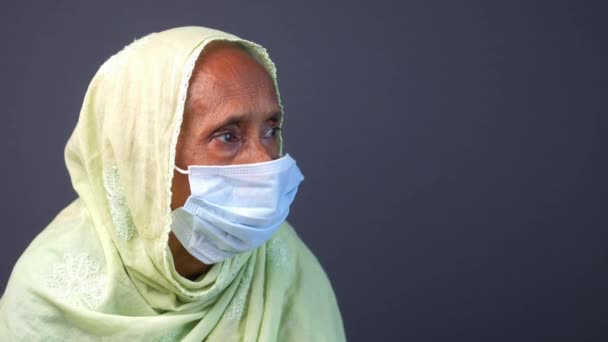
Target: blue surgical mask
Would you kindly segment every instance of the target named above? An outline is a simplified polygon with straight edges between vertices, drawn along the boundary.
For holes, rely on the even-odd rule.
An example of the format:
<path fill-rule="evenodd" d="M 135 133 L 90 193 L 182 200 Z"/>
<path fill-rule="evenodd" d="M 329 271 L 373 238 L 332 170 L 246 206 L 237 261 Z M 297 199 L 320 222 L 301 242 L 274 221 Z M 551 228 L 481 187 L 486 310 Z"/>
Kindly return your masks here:
<path fill-rule="evenodd" d="M 172 231 L 188 252 L 205 264 L 213 264 L 238 254 L 255 249 L 271 238 L 278 228 L 288 215 L 290 206 L 294 199 L 300 182 L 304 179 L 294 159 L 288 154 L 278 159 L 261 163 L 215 166 L 189 166 L 187 172 L 175 166 L 176 171 L 189 175 L 191 194 L 183 206 L 172 212 Z"/>

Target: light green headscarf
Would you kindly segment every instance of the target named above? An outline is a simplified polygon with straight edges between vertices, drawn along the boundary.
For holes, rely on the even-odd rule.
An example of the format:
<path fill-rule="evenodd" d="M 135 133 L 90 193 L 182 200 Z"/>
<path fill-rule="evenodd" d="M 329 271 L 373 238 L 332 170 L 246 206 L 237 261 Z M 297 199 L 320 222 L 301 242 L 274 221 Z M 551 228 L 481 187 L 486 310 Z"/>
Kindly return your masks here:
<path fill-rule="evenodd" d="M 286 221 L 272 239 L 257 249 L 213 265 L 209 271 L 194 281 L 182 277 L 176 272 L 168 244 L 171 219 L 171 187 L 176 144 L 182 119 L 189 80 L 195 62 L 205 45 L 214 40 L 234 41 L 244 45 L 269 72 L 276 84 L 276 71 L 264 48 L 256 44 L 226 33 L 201 27 L 182 27 L 148 35 L 134 42 L 105 62 L 93 78 L 86 93 L 78 122 L 65 150 L 65 160 L 75 190 L 79 197 L 66 207 L 33 241 L 16 264 L 0 304 L 0 341 L 344 341 L 345 337 L 341 317 L 330 282 L 318 261 Z"/>

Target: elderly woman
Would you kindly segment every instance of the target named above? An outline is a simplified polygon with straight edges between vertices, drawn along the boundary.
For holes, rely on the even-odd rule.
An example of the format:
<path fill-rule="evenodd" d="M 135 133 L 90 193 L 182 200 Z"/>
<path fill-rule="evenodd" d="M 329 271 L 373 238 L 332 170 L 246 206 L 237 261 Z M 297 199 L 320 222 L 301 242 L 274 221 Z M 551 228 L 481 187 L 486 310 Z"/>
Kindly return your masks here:
<path fill-rule="evenodd" d="M 277 87 L 275 67 L 262 46 L 226 33 L 201 27 L 183 27 L 149 35 L 134 42 L 103 64 L 89 85 L 77 125 L 65 148 L 66 163 L 77 197 L 33 241 L 16 264 L 0 304 L 0 337 L 4 341 L 343 341 L 345 337 L 341 317 L 331 285 L 319 262 L 285 220 L 303 177 L 293 158 L 283 152 L 281 131 L 283 112 Z"/>

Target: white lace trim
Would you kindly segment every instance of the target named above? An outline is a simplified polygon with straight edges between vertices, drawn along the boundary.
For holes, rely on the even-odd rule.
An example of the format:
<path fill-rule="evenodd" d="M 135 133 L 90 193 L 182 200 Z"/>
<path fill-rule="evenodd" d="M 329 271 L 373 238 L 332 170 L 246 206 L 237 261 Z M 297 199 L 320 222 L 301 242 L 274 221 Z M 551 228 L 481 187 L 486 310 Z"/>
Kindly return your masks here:
<path fill-rule="evenodd" d="M 148 42 L 149 38 L 157 33 L 151 33 L 139 39 L 135 38 L 133 42 L 126 46 L 121 50 L 113 55 L 107 60 L 102 65 L 98 70 L 97 74 L 102 75 L 112 70 L 117 69 L 126 64 L 126 62 L 131 54 L 137 49 L 142 46 L 147 42 Z"/>
<path fill-rule="evenodd" d="M 117 235 L 123 239 L 128 241 L 133 237 L 135 230 L 133 220 L 124 195 L 124 191 L 120 183 L 120 179 L 117 167 L 113 166 L 103 171 L 103 180 L 109 205 L 111 215 Z"/>
<path fill-rule="evenodd" d="M 85 253 L 75 256 L 67 252 L 63 257 L 63 260 L 53 266 L 51 275 L 48 280 L 48 286 L 56 291 L 61 299 L 77 307 L 85 307 L 92 310 L 96 309 L 102 302 L 106 294 L 106 276 L 100 270 L 101 266 Z"/>
<path fill-rule="evenodd" d="M 187 94 L 189 84 L 192 73 L 198 57 L 205 45 L 202 45 L 197 52 L 190 55 L 182 70 L 182 76 L 180 83 L 176 113 L 177 118 L 170 142 L 169 159 L 167 166 L 167 179 L 172 180 L 173 176 L 177 143 L 183 120 L 183 115 Z M 185 296 L 193 298 L 193 294 L 183 288 L 172 276 L 170 280 Z M 164 239 L 168 238 L 172 221 L 172 215 L 168 214 L 167 217 L 167 222 L 164 229 L 163 235 Z M 170 274 L 169 265 L 167 255 L 167 250 L 166 247 L 163 251 L 164 266 L 166 274 Z M 172 197 L 172 185 L 170 180 L 167 185 L 167 203 L 171 203 Z M 213 36 L 206 39 L 209 40 L 213 39 Z M 167 242 L 165 239 L 163 246 Z"/>

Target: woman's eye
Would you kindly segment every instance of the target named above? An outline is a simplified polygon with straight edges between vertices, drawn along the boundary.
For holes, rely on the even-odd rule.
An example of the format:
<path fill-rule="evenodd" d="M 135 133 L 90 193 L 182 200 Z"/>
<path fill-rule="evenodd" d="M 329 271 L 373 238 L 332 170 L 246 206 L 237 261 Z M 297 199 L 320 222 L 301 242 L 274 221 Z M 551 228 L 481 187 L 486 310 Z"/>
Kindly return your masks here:
<path fill-rule="evenodd" d="M 264 137 L 267 138 L 271 138 L 276 136 L 277 133 L 281 128 L 277 126 L 269 129 L 264 133 Z"/>
<path fill-rule="evenodd" d="M 232 132 L 224 132 L 220 134 L 216 137 L 216 138 L 225 143 L 233 143 L 238 141 L 238 137 Z"/>

